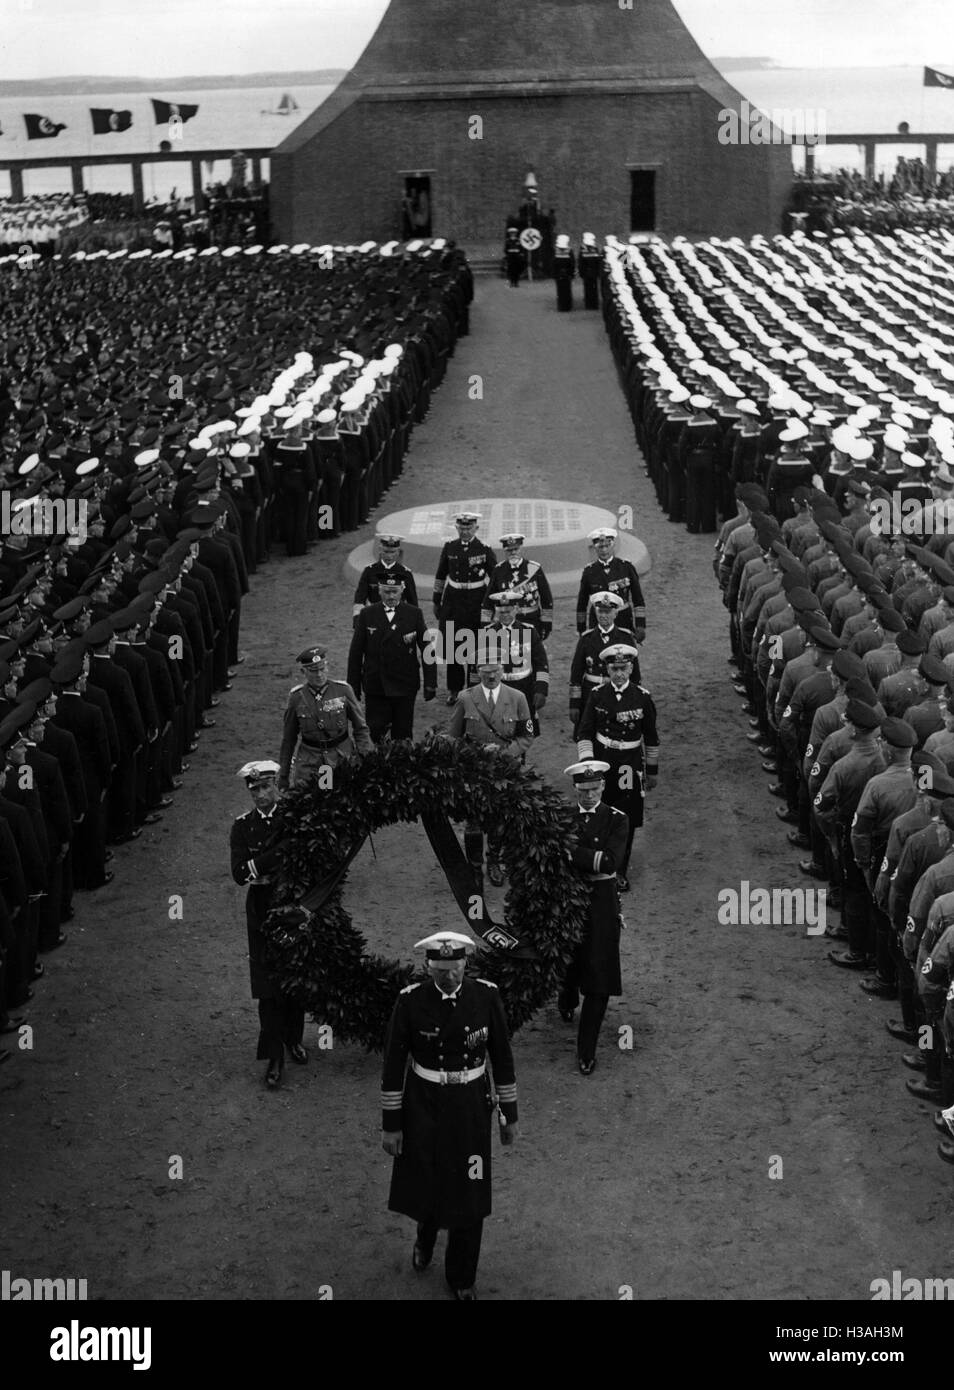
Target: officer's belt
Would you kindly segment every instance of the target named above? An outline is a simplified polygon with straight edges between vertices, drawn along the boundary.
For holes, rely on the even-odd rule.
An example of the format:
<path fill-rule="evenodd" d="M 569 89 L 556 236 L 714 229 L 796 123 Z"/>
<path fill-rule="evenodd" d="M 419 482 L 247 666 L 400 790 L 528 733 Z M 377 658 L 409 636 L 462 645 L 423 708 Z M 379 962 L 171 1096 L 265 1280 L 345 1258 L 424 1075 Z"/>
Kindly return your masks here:
<path fill-rule="evenodd" d="M 511 682 L 523 680 L 530 678 L 533 674 L 532 667 L 517 670 L 504 672 L 502 679 L 506 682 Z"/>
<path fill-rule="evenodd" d="M 624 741 L 614 740 L 598 733 L 596 736 L 597 741 L 605 746 L 620 750 L 631 750 L 641 748 L 643 743 L 642 739 L 635 741 Z"/>
<path fill-rule="evenodd" d="M 475 1068 L 459 1071 L 437 1071 L 425 1068 L 412 1058 L 411 1063 L 412 1070 L 424 1080 L 443 1085 L 454 1084 L 467 1084 L 481 1077 L 486 1072 L 486 1062 Z"/>
<path fill-rule="evenodd" d="M 303 746 L 313 749 L 319 750 L 329 748 L 336 747 L 348 738 L 350 734 L 346 733 L 334 739 L 323 742 L 315 742 L 304 739 L 301 740 Z"/>
<path fill-rule="evenodd" d="M 615 873 L 593 873 L 583 876 L 590 882 L 616 880 L 617 876 Z"/>
<path fill-rule="evenodd" d="M 485 587 L 486 580 L 462 582 L 448 578 L 446 582 L 449 587 L 457 589 L 469 590 L 480 589 Z"/>

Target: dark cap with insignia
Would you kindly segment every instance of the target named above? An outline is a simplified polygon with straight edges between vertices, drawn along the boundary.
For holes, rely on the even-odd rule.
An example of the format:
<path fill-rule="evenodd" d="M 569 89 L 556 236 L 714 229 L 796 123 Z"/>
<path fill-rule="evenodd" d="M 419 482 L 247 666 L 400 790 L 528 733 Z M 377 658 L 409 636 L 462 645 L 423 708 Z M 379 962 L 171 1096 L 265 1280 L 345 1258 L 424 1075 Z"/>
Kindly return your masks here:
<path fill-rule="evenodd" d="M 906 625 L 901 614 L 895 608 L 885 608 L 879 611 L 877 622 L 886 632 L 901 633 L 905 631 Z"/>
<path fill-rule="evenodd" d="M 840 679 L 847 681 L 854 679 L 866 679 L 866 669 L 860 657 L 846 649 L 837 651 L 832 662 L 832 672 Z"/>
<path fill-rule="evenodd" d="M 902 631 L 897 638 L 897 648 L 905 655 L 918 655 L 925 652 L 927 644 L 923 638 L 911 631 Z"/>
<path fill-rule="evenodd" d="M 949 678 L 949 673 L 942 660 L 930 654 L 925 654 L 920 661 L 918 668 L 919 673 L 930 685 L 946 685 Z"/>
<path fill-rule="evenodd" d="M 837 637 L 831 630 L 819 626 L 811 629 L 809 637 L 816 647 L 822 651 L 834 652 L 846 647 L 844 639 Z"/>
<path fill-rule="evenodd" d="M 325 660 L 327 653 L 327 648 L 323 646 L 315 646 L 300 653 L 297 659 L 299 665 L 308 669 L 312 669 L 316 668 L 320 661 Z"/>
<path fill-rule="evenodd" d="M 913 748 L 917 742 L 917 736 L 913 728 L 905 720 L 898 718 L 890 717 L 881 722 L 881 734 L 885 742 L 896 748 Z"/>
<path fill-rule="evenodd" d="M 849 700 L 858 700 L 873 707 L 878 704 L 876 690 L 866 678 L 851 678 L 847 683 L 845 692 Z"/>
<path fill-rule="evenodd" d="M 847 720 L 857 728 L 865 730 L 873 730 L 879 727 L 880 721 L 879 716 L 872 706 L 868 705 L 857 699 L 850 699 L 846 707 L 845 714 Z"/>
<path fill-rule="evenodd" d="M 59 655 L 57 661 L 50 674 L 50 679 L 54 685 L 70 685 L 80 678 L 83 667 L 83 655 L 81 650 L 63 650 Z"/>

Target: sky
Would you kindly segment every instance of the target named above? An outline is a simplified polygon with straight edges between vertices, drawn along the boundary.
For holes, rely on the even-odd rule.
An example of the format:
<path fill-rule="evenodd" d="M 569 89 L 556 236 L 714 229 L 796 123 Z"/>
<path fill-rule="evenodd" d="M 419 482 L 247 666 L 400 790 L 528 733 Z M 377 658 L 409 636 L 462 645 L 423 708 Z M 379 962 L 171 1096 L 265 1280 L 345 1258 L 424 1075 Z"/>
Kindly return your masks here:
<path fill-rule="evenodd" d="M 349 67 L 367 44 L 387 6 L 387 0 L 0 0 L 0 80 L 106 74 L 147 77 Z M 708 56 L 767 57 L 787 67 L 930 65 L 954 72 L 954 5 L 948 0 L 734 0 L 675 0 L 677 10 Z M 515 17 L 534 0 L 513 1 Z"/>

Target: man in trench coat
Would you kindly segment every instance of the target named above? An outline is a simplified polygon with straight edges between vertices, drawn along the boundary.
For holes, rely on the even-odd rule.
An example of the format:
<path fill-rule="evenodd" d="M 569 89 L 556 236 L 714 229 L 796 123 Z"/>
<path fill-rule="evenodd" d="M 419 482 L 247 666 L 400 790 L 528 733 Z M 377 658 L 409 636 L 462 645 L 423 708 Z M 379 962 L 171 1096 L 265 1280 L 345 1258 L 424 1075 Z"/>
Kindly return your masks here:
<path fill-rule="evenodd" d="M 419 1274 L 429 1267 L 439 1229 L 449 1230 L 444 1274 L 457 1301 L 474 1301 L 483 1219 L 491 1213 L 491 1138 L 493 1102 L 487 1064 L 491 1064 L 500 1112 L 500 1135 L 505 1146 L 513 1143 L 517 1132 L 517 1104 L 514 1066 L 503 1004 L 493 982 L 464 977 L 466 953 L 476 947 L 468 936 L 443 930 L 415 944 L 426 952 L 429 981 L 408 985 L 397 998 L 385 1042 L 382 1078 L 383 1149 L 394 1158 L 388 1207 L 417 1221 L 417 1236 L 411 1263 Z"/>

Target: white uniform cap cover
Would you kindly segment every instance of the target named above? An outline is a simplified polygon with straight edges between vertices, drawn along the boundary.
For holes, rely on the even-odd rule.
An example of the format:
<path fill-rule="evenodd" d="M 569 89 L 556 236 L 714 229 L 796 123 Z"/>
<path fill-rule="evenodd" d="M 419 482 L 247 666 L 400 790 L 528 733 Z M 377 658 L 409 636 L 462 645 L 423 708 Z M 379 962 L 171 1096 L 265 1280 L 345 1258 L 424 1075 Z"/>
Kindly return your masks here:
<path fill-rule="evenodd" d="M 564 769 L 564 775 L 573 777 L 575 781 L 580 780 L 604 780 L 606 774 L 610 769 L 610 763 L 593 759 L 572 764 Z"/>
<path fill-rule="evenodd" d="M 229 451 L 229 456 L 234 459 L 242 459 L 247 458 L 251 451 L 251 447 L 247 443 L 241 442 L 236 442 L 231 447 Z"/>
<path fill-rule="evenodd" d="M 328 408 L 320 411 L 315 418 L 318 424 L 322 425 L 331 423 L 337 419 L 337 414 L 334 409 Z"/>
<path fill-rule="evenodd" d="M 255 415 L 249 415 L 243 422 L 237 433 L 239 438 L 243 438 L 260 430 L 261 424 L 261 420 L 259 416 Z"/>
<path fill-rule="evenodd" d="M 239 770 L 237 775 L 246 779 L 271 775 L 278 775 L 280 771 L 279 764 L 272 760 L 253 760 L 243 765 Z"/>
<path fill-rule="evenodd" d="M 638 649 L 634 646 L 617 642 L 605 648 L 599 654 L 601 659 L 605 662 L 627 659 L 635 661 L 638 656 Z"/>
<path fill-rule="evenodd" d="M 613 527 L 604 526 L 596 528 L 589 533 L 587 539 L 593 541 L 604 538 L 609 539 L 617 539 L 617 532 Z"/>
<path fill-rule="evenodd" d="M 710 398 L 702 394 L 693 394 L 690 398 L 690 404 L 694 409 L 703 410 L 710 408 L 712 403 Z"/>
<path fill-rule="evenodd" d="M 475 512 L 463 510 L 457 513 L 455 517 L 455 522 L 473 522 L 481 520 L 481 514 Z"/>
<path fill-rule="evenodd" d="M 160 455 L 160 450 L 153 448 L 149 448 L 138 453 L 134 458 L 134 463 L 137 468 L 147 467 L 156 461 Z"/>
<path fill-rule="evenodd" d="M 809 430 L 802 420 L 793 419 L 787 422 L 786 428 L 779 435 L 780 440 L 786 442 L 792 442 L 805 437 L 809 434 Z"/>
<path fill-rule="evenodd" d="M 453 958 L 459 951 L 476 950 L 476 944 L 473 939 L 453 931 L 442 931 L 433 934 L 415 943 L 414 949 L 428 951 L 447 958 Z"/>
<path fill-rule="evenodd" d="M 92 473 L 98 469 L 100 465 L 100 461 L 98 457 L 92 457 L 78 464 L 76 471 L 77 476 L 85 476 Z"/>
<path fill-rule="evenodd" d="M 916 469 L 923 469 L 926 465 L 926 460 L 922 457 L 909 451 L 904 451 L 901 456 L 901 461 L 906 467 Z"/>
<path fill-rule="evenodd" d="M 590 601 L 594 606 L 611 607 L 618 611 L 626 606 L 625 601 L 617 594 L 607 591 L 601 591 L 592 595 Z"/>
<path fill-rule="evenodd" d="M 850 444 L 846 451 L 851 459 L 856 462 L 868 461 L 874 455 L 874 445 L 870 440 L 858 439 Z"/>
<path fill-rule="evenodd" d="M 517 591 L 513 589 L 504 589 L 490 595 L 490 600 L 496 604 L 519 604 L 523 596 Z"/>

